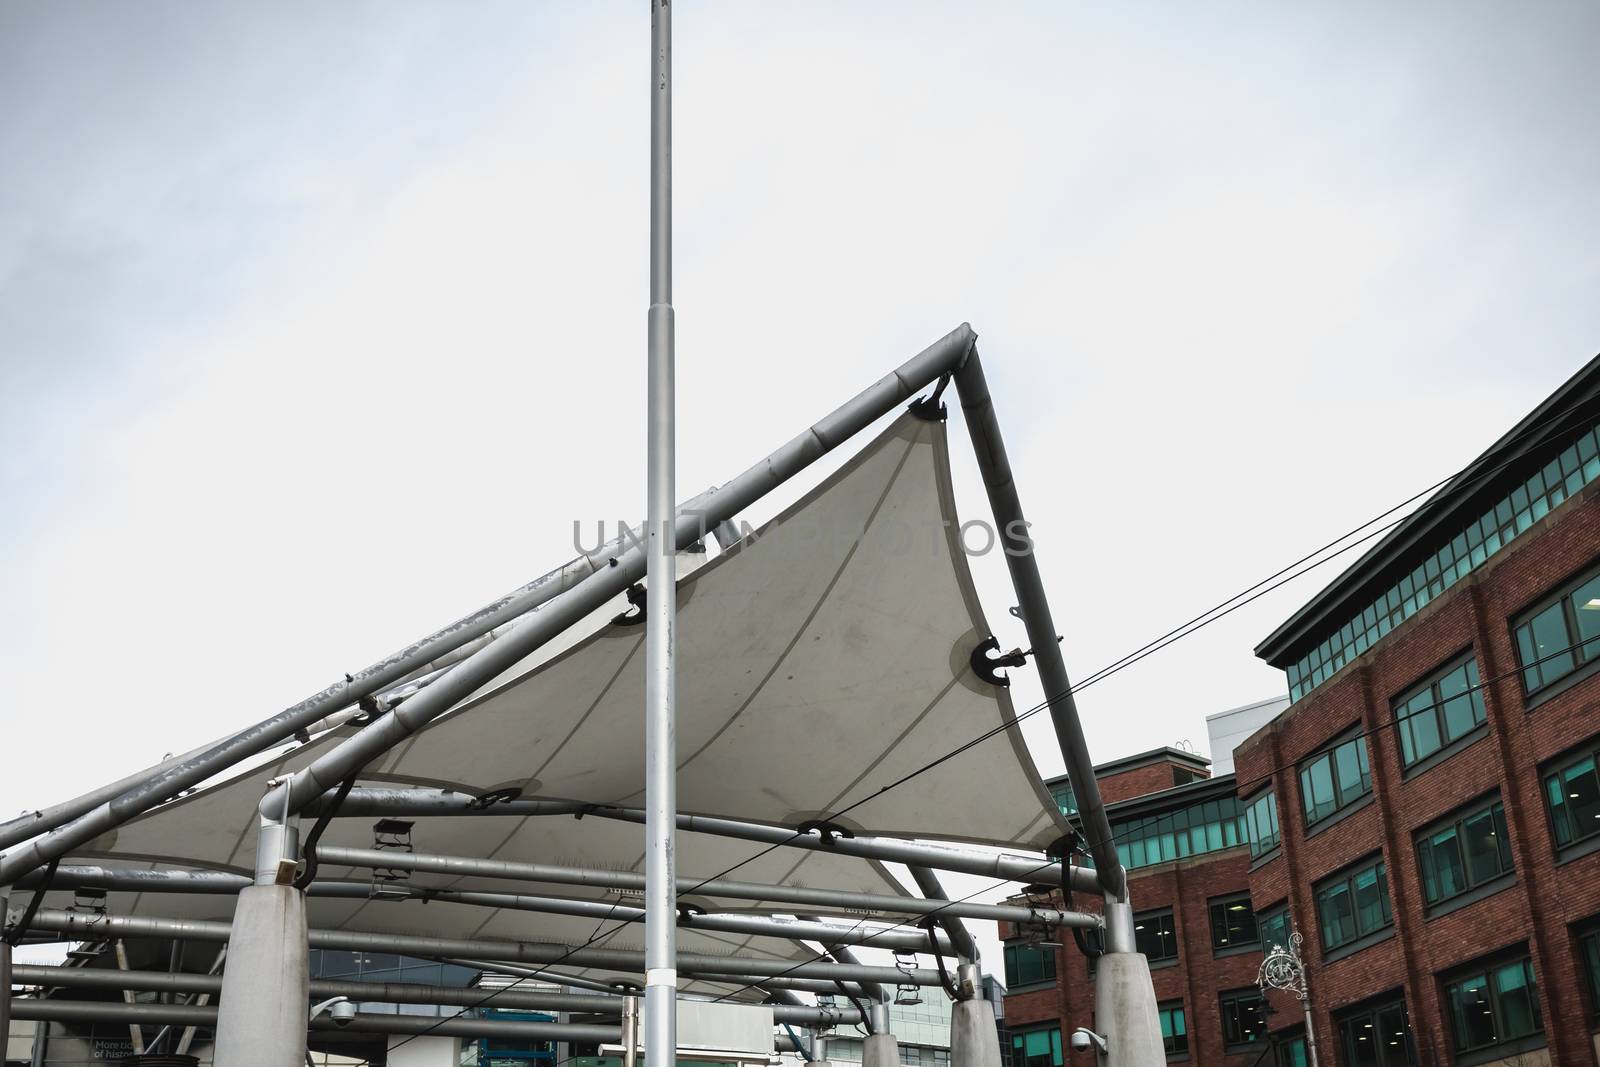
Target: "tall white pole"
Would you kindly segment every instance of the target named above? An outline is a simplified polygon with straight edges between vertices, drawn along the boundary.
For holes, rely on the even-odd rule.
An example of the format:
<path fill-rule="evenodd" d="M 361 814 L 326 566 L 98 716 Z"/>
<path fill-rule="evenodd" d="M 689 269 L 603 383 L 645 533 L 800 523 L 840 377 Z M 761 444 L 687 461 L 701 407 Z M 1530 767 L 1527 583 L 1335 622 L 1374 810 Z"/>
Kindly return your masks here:
<path fill-rule="evenodd" d="M 674 536 L 675 466 L 674 328 L 671 298 L 671 0 L 652 0 L 650 307 L 648 313 L 648 451 L 646 697 L 646 969 L 644 1047 L 649 1067 L 667 1067 L 676 1061 L 676 883 L 675 860 L 676 810 L 675 677 L 675 540 Z"/>

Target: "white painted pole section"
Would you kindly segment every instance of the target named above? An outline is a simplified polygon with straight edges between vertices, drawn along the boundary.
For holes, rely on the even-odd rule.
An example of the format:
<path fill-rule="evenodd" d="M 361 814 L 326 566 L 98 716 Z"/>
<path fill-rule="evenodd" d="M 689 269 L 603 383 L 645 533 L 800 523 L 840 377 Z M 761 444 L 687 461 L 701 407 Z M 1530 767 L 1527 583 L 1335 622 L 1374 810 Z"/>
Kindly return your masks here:
<path fill-rule="evenodd" d="M 650 305 L 648 312 L 647 522 L 646 681 L 646 876 L 644 1052 L 651 1067 L 664 1067 L 676 1060 L 676 797 L 675 686 L 676 540 L 674 534 L 675 452 L 674 329 L 671 287 L 671 43 L 670 0 L 652 0 Z"/>

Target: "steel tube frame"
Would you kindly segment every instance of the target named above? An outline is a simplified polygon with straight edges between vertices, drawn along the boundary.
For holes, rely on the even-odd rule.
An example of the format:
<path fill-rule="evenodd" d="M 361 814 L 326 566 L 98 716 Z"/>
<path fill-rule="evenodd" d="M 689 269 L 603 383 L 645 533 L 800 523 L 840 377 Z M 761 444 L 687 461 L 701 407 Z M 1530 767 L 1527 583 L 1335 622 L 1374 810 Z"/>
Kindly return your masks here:
<path fill-rule="evenodd" d="M 941 913 L 936 918 L 960 956 L 967 962 L 976 963 L 979 959 L 979 952 L 975 940 L 960 919 L 947 916 Z M 928 868 L 917 866 L 908 866 L 914 880 L 927 899 L 935 901 L 948 901 L 948 896 L 936 874 Z"/>
<path fill-rule="evenodd" d="M 645 963 L 643 953 L 623 950 L 570 947 L 562 944 L 473 939 L 456 939 L 312 929 L 308 934 L 311 948 L 355 949 L 427 957 L 442 956 L 496 959 L 535 964 L 567 963 L 576 967 L 593 967 L 639 972 Z M 682 973 L 707 977 L 736 975 L 756 978 L 787 976 L 849 981 L 908 982 L 927 985 L 941 984 L 936 970 L 918 968 L 908 972 L 892 967 L 859 966 L 783 960 L 680 954 L 679 962 Z M 33 920 L 38 929 L 73 935 L 73 939 L 120 937 L 174 937 L 199 941 L 224 942 L 231 937 L 231 923 L 121 916 L 96 916 L 43 908 Z"/>
<path fill-rule="evenodd" d="M 676 540 L 669 528 L 675 489 L 675 337 L 671 287 L 671 0 L 652 0 L 650 302 L 647 315 L 647 567 L 645 699 L 645 971 L 643 1047 L 646 1060 L 657 1065 L 676 1055 L 677 940 L 675 667 L 676 577 Z"/>
<path fill-rule="evenodd" d="M 1032 883 L 1054 873 L 1061 863 L 1040 854 L 1033 857 L 986 852 L 878 836 L 828 837 L 816 832 L 805 833 L 787 828 L 718 817 L 679 813 L 675 819 L 679 830 L 875 860 L 884 860 L 960 873 Z M 399 816 L 583 816 L 639 823 L 647 818 L 643 809 L 561 800 L 513 800 L 477 810 L 470 807 L 474 797 L 454 791 L 394 788 L 353 788 L 338 809 L 340 817 Z M 1074 889 L 1100 893 L 1102 886 L 1093 869 L 1069 866 Z M 306 813 L 319 812 L 333 800 L 329 794 L 308 808 Z"/>
<path fill-rule="evenodd" d="M 608 561 L 612 564 L 516 624 L 506 635 L 468 658 L 447 675 L 312 762 L 283 787 L 290 790 L 288 810 L 296 813 L 380 754 L 433 720 L 482 685 L 645 576 L 645 553 L 635 544 Z M 975 335 L 965 323 L 809 428 L 796 438 L 707 497 L 702 511 L 681 513 L 676 520 L 676 546 L 680 550 L 704 538 L 706 530 L 741 511 L 965 359 Z M 283 809 L 275 789 L 262 798 L 261 811 L 273 814 Z"/>
<path fill-rule="evenodd" d="M 626 532 L 595 550 L 545 574 L 488 605 L 279 713 L 250 727 L 70 800 L 0 824 L 0 849 L 61 828 L 22 852 L 0 855 L 0 884 L 11 882 L 24 871 L 38 867 L 210 777 L 307 729 L 315 728 L 324 719 L 389 686 L 411 680 L 415 675 L 451 665 L 464 648 L 607 568 L 630 539 Z M 697 507 L 709 494 L 703 494 L 683 506 L 685 512 Z"/>
<path fill-rule="evenodd" d="M 122 971 L 89 968 L 20 965 L 14 968 L 13 981 L 19 985 L 34 985 L 46 988 L 81 988 L 154 992 L 167 995 L 190 994 L 215 994 L 221 991 L 222 979 L 215 975 L 146 971 Z M 472 1007 L 482 1004 L 489 995 L 484 990 L 408 983 L 384 983 L 313 979 L 310 984 L 312 1000 L 343 996 L 353 1001 Z M 568 993 L 543 990 L 507 989 L 493 993 L 493 1003 L 498 1007 L 603 1015 L 618 1015 L 628 997 L 615 993 Z M 776 1019 L 793 1023 L 859 1022 L 859 1013 L 853 1009 L 825 1009 L 805 1004 L 774 1005 Z"/>
<path fill-rule="evenodd" d="M 755 901 L 789 903 L 812 908 L 843 908 L 855 914 L 868 910 L 898 915 L 920 915 L 935 911 L 942 915 L 1022 924 L 1097 927 L 1101 922 L 1097 914 L 964 902 L 953 902 L 948 908 L 921 898 L 780 886 L 722 880 L 701 883 L 691 877 L 679 877 L 680 892 L 700 886 L 699 893 Z M 58 890 L 86 886 L 143 893 L 204 894 L 233 894 L 251 883 L 250 877 L 226 872 L 170 870 L 93 865 L 61 865 L 53 884 Z M 627 889 L 638 888 L 638 875 L 571 868 L 556 868 L 492 861 L 464 860 L 491 866 L 493 870 L 474 870 L 466 873 L 519 881 L 558 881 L 547 874 L 565 875 L 564 883 Z M 370 898 L 371 883 L 321 880 L 312 882 L 307 891 L 312 897 Z M 410 886 L 407 891 L 411 899 L 443 898 L 448 891 Z M 34 888 L 43 877 L 37 871 L 21 880 L 17 889 Z M 394 858 L 399 855 L 365 850 L 349 850 L 370 857 Z M 433 857 L 424 857 L 424 864 L 412 865 L 411 870 L 441 870 L 446 868 L 423 865 Z M 332 845 L 316 850 L 324 859 L 338 850 Z M 396 863 L 362 863 L 349 864 L 392 866 Z"/>
<path fill-rule="evenodd" d="M 978 352 L 975 346 L 970 355 L 954 372 L 954 381 L 1024 623 L 1060 748 L 1074 791 L 1101 891 L 1118 898 L 1125 897 L 1126 877 L 1115 846 L 1078 713 L 1024 514 Z"/>
<path fill-rule="evenodd" d="M 518 967 L 501 961 L 476 960 L 445 957 L 432 957 L 443 962 L 478 968 L 487 972 L 514 976 L 535 978 L 553 983 L 570 985 L 606 993 L 616 993 L 616 986 L 551 971 Z M 704 981 L 738 987 L 757 986 L 769 992 L 776 990 L 799 990 L 827 995 L 837 995 L 838 985 L 830 981 L 787 977 L 717 976 Z"/>
<path fill-rule="evenodd" d="M 395 1034 L 436 1034 L 440 1036 L 479 1036 L 591 1042 L 615 1042 L 621 1030 L 616 1026 L 461 1018 L 437 1020 L 426 1017 L 358 1013 L 347 1023 L 340 1023 L 325 1015 L 309 1022 L 308 1030 Z M 192 1026 L 215 1026 L 219 1008 L 184 1005 L 135 1004 L 83 1001 L 65 1001 L 19 998 L 14 1005 L 15 1018 L 22 1020 L 76 1022 L 125 1022 L 131 1025 L 167 1023 Z"/>
<path fill-rule="evenodd" d="M 899 897 L 711 879 L 699 881 L 681 876 L 678 880 L 679 892 L 770 902 L 792 903 L 814 908 L 840 907 L 854 909 L 875 907 L 901 914 L 922 915 L 930 913 L 1021 922 L 1033 921 L 1034 916 L 1047 914 L 1055 925 L 1095 928 L 1102 924 L 1099 916 L 1089 913 L 1058 911 L 1050 912 L 996 905 L 950 904 L 911 897 Z M 460 857 L 319 845 L 315 850 L 320 862 L 357 867 L 394 869 L 628 890 L 644 889 L 644 877 L 634 873 Z"/>

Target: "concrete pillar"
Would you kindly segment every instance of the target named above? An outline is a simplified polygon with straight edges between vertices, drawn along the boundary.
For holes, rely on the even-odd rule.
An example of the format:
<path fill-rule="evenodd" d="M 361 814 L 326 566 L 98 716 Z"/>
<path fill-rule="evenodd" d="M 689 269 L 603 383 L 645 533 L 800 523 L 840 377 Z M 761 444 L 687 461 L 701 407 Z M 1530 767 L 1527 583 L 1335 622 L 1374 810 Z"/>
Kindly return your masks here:
<path fill-rule="evenodd" d="M 882 1032 L 865 1037 L 862 1067 L 900 1067 L 900 1063 L 897 1040 L 892 1033 Z"/>
<path fill-rule="evenodd" d="M 214 1062 L 232 1067 L 305 1067 L 309 1010 L 308 929 L 304 893 L 293 886 L 299 838 L 291 820 L 262 820 L 257 839 L 255 884 L 240 891 L 228 945 L 217 1024 Z"/>
<path fill-rule="evenodd" d="M 309 1005 L 308 942 L 304 894 L 288 885 L 254 885 L 239 892 L 222 987 L 217 1028 L 215 1061 L 232 1067 L 304 1067 Z"/>
<path fill-rule="evenodd" d="M 952 1006 L 950 1062 L 952 1067 L 1001 1067 L 1001 1061 L 997 1026 L 992 1005 L 981 996 L 955 1002 Z"/>
<path fill-rule="evenodd" d="M 1147 1067 L 1166 1063 L 1166 1058 L 1148 963 L 1143 954 L 1123 952 L 1103 955 L 1096 961 L 1096 984 L 1095 1021 L 1099 1034 L 1105 1038 L 1107 1045 L 1106 1054 L 1099 1060 L 1104 1067 Z"/>
<path fill-rule="evenodd" d="M 389 1067 L 459 1067 L 462 1043 L 460 1038 L 432 1036 L 409 1039 L 397 1036 L 390 1039 L 387 1060 Z"/>

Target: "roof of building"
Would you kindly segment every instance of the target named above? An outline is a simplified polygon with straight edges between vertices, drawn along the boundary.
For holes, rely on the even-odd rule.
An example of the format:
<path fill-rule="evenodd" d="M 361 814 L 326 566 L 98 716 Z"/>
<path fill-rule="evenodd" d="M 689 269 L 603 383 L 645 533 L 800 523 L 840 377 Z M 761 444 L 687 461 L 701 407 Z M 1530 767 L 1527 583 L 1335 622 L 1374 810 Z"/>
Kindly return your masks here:
<path fill-rule="evenodd" d="M 1095 764 L 1096 779 L 1150 765 L 1166 762 L 1180 763 L 1202 771 L 1210 769 L 1211 759 L 1196 752 L 1168 746 L 1164 746 Z M 1068 781 L 1068 775 L 1063 773 L 1047 779 L 1046 784 L 1051 786 Z"/>
<path fill-rule="evenodd" d="M 1284 667 L 1366 605 L 1438 547 L 1454 536 L 1462 523 L 1501 496 L 1508 487 L 1525 477 L 1534 457 L 1542 459 L 1600 414 L 1600 356 L 1596 356 L 1490 447 L 1256 646 L 1255 655 L 1275 666 Z"/>

